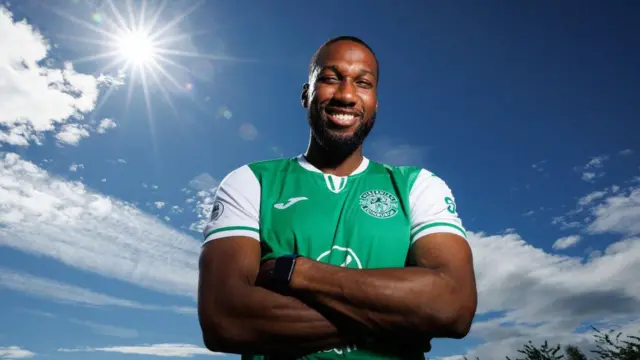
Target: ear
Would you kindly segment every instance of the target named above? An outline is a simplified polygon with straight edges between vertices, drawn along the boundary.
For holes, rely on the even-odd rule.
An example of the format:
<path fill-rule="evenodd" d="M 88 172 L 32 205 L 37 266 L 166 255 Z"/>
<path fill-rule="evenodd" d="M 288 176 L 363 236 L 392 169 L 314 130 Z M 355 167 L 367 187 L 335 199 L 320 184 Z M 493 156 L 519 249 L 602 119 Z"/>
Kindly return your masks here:
<path fill-rule="evenodd" d="M 308 105 L 308 100 L 309 84 L 307 83 L 305 83 L 302 88 L 301 97 L 301 103 L 303 107 L 303 108 L 307 108 L 309 104 Z"/>

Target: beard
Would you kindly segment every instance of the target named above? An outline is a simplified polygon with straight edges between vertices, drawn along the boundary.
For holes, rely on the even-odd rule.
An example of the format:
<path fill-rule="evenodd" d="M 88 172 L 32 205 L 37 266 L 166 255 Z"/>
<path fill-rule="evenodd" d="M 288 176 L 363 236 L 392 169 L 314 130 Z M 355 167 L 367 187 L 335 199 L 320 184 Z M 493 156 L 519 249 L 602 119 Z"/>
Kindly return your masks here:
<path fill-rule="evenodd" d="M 338 133 L 333 131 L 329 128 L 328 120 L 324 119 L 319 110 L 309 110 L 308 114 L 308 118 L 313 138 L 331 157 L 340 158 L 344 158 L 352 154 L 355 150 L 361 146 L 373 128 L 375 123 L 377 112 L 374 112 L 367 120 L 364 116 L 353 133 L 347 135 Z"/>

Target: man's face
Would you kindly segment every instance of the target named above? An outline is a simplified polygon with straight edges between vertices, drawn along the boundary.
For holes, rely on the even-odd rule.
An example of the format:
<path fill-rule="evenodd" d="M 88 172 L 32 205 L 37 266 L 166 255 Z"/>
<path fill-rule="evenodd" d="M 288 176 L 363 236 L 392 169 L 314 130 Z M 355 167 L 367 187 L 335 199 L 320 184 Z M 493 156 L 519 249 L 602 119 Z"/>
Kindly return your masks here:
<path fill-rule="evenodd" d="M 346 40 L 333 43 L 322 49 L 317 62 L 317 66 L 310 79 L 310 83 L 303 88 L 303 104 L 308 110 L 308 117 L 313 135 L 316 141 L 328 151 L 344 155 L 348 155 L 361 145 L 373 127 L 377 109 L 377 76 L 378 72 L 376 58 L 367 48 L 360 44 Z"/>

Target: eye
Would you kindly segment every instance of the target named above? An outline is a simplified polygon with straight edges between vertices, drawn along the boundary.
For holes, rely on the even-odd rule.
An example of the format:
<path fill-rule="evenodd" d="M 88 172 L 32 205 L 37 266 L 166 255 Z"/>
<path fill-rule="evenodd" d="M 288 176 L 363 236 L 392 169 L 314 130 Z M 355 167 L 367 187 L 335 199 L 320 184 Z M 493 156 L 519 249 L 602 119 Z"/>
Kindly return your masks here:
<path fill-rule="evenodd" d="M 358 86 L 364 88 L 369 89 L 373 87 L 373 85 L 370 81 L 366 80 L 358 80 L 356 83 Z"/>
<path fill-rule="evenodd" d="M 319 82 L 330 83 L 334 83 L 339 81 L 338 78 L 332 75 L 323 75 L 325 76 L 320 76 L 318 79 Z"/>

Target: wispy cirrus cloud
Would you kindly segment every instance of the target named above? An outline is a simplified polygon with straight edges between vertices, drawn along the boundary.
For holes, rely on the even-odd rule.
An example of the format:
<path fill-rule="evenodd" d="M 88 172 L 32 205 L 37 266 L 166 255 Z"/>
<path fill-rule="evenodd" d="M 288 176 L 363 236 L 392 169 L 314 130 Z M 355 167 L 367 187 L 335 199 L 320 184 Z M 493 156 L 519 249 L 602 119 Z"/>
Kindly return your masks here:
<path fill-rule="evenodd" d="M 0 359 L 24 359 L 34 357 L 36 353 L 22 348 L 18 346 L 10 346 L 6 347 L 0 347 Z"/>
<path fill-rule="evenodd" d="M 86 327 L 90 329 L 97 334 L 115 337 L 124 338 L 135 338 L 139 336 L 138 330 L 111 325 L 76 319 L 69 319 L 70 322 Z"/>
<path fill-rule="evenodd" d="M 42 277 L 37 276 L 27 273 L 0 267 L 0 288 L 23 293 L 46 300 L 73 305 L 103 307 L 101 306 L 129 308 L 141 310 L 166 310 L 173 311 L 177 313 L 195 313 L 195 309 L 189 311 L 187 307 L 180 307 L 176 306 L 172 307 L 145 304 L 135 301 L 112 296 L 81 287 Z M 30 311 L 33 313 L 43 316 L 55 317 L 55 315 L 47 313 Z"/>
<path fill-rule="evenodd" d="M 197 285 L 197 263 L 201 242 L 168 226 L 153 216 L 145 213 L 128 203 L 97 193 L 78 182 L 70 181 L 55 176 L 13 153 L 0 153 L 0 195 L 4 206 L 0 207 L 0 246 L 6 246 L 31 254 L 46 256 L 78 269 L 117 279 L 159 292 L 187 296 L 194 299 Z"/>
<path fill-rule="evenodd" d="M 221 353 L 212 352 L 205 348 L 200 346 L 189 344 L 163 343 L 165 344 L 149 344 L 134 346 L 116 346 L 104 347 L 82 348 L 67 349 L 63 348 L 57 350 L 60 352 L 102 352 L 128 354 L 161 356 L 164 357 L 191 357 L 199 355 L 206 355 L 210 356 L 221 355 L 225 355 Z"/>

